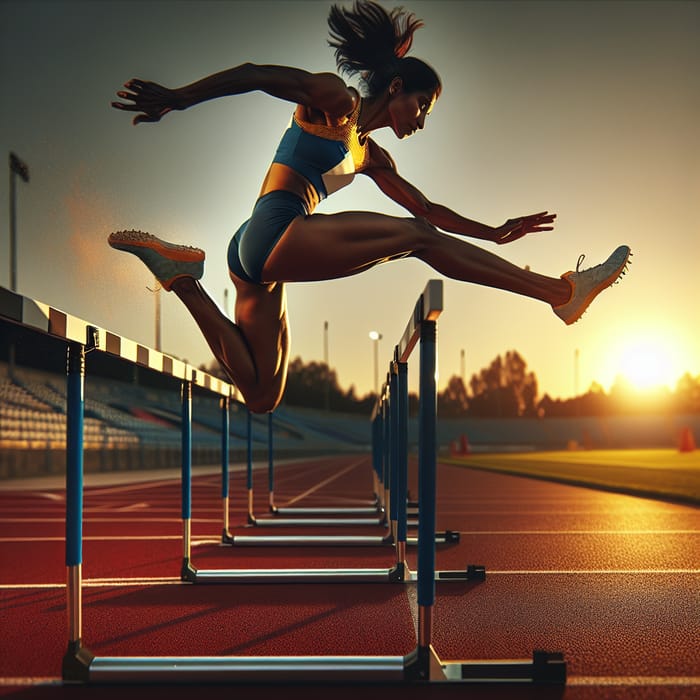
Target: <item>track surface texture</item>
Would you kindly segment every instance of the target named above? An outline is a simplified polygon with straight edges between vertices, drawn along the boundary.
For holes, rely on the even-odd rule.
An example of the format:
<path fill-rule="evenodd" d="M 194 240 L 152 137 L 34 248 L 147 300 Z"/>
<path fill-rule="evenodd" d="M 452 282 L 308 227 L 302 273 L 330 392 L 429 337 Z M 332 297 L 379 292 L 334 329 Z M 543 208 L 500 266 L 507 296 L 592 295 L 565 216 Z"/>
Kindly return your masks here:
<path fill-rule="evenodd" d="M 434 646 L 441 659 L 527 659 L 535 649 L 563 652 L 569 668 L 565 688 L 447 684 L 332 684 L 207 686 L 208 698 L 228 697 L 236 691 L 256 697 L 365 698 L 442 698 L 687 699 L 700 697 L 700 510 L 695 507 L 440 463 L 438 470 L 438 530 L 460 531 L 459 544 L 437 544 L 437 569 L 454 570 L 473 564 L 486 566 L 485 582 L 438 582 L 433 633 Z M 84 501 L 83 594 L 83 641 L 96 655 L 405 655 L 416 646 L 415 583 L 287 583 L 195 585 L 180 582 L 182 539 L 179 474 L 161 472 L 88 475 Z M 0 483 L 0 590 L 1 612 L 0 694 L 21 698 L 118 698 L 164 692 L 177 699 L 198 691 L 191 686 L 80 686 L 61 682 L 61 663 L 67 641 L 64 548 L 65 526 L 65 486 L 58 479 Z M 320 568 L 391 567 L 396 557 L 392 546 L 223 546 L 220 478 L 214 469 L 197 469 L 193 483 L 192 561 L 200 569 Z M 369 457 L 354 455 L 293 462 L 277 467 L 275 501 L 278 506 L 357 506 L 369 502 L 373 490 Z M 381 526 L 270 528 L 246 526 L 245 476 L 238 470 L 231 477 L 230 530 L 235 535 L 304 534 L 384 534 Z M 255 512 L 267 517 L 266 469 L 255 470 Z M 416 547 L 408 546 L 407 561 L 416 570 Z"/>

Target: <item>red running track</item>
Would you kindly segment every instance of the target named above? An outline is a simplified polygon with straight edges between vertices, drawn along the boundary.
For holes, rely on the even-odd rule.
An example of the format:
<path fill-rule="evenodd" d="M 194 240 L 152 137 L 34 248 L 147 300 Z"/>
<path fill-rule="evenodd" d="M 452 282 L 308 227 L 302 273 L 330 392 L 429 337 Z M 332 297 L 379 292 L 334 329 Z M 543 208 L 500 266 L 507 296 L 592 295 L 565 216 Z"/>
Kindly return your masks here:
<path fill-rule="evenodd" d="M 440 464 L 438 479 L 438 528 L 461 531 L 459 544 L 438 545 L 437 569 L 463 569 L 468 563 L 486 566 L 485 583 L 438 583 L 434 631 L 435 649 L 444 660 L 527 658 L 538 648 L 564 652 L 569 672 L 568 685 L 555 696 L 577 700 L 592 698 L 700 698 L 700 511 L 694 508 Z M 149 481 L 133 483 L 134 474 L 89 476 L 85 490 L 83 640 L 97 655 L 148 655 L 405 654 L 415 646 L 413 584 L 340 584 L 189 585 L 179 582 L 182 547 L 179 477 L 155 472 Z M 90 691 L 62 685 L 58 679 L 66 641 L 63 484 L 54 482 L 3 483 L 0 492 L 0 594 L 2 601 L 0 692 L 30 698 Z M 195 476 L 193 491 L 193 563 L 201 568 L 391 567 L 394 555 L 392 547 L 221 547 L 220 479 L 215 473 Z M 345 456 L 279 466 L 275 494 L 277 505 L 361 505 L 372 493 L 368 458 Z M 382 534 L 379 527 L 310 529 L 245 528 L 244 476 L 238 471 L 231 479 L 231 529 L 236 534 L 299 532 L 306 534 Z M 465 697 L 473 688 L 434 685 L 403 690 L 410 697 Z M 357 697 L 357 687 L 305 687 L 304 697 Z M 479 688 L 478 697 L 544 697 L 543 690 Z M 256 471 L 256 506 L 264 516 L 267 502 L 265 470 Z M 362 686 L 364 696 L 385 697 L 386 687 Z M 409 566 L 416 569 L 416 550 L 408 548 Z M 268 696 L 258 685 L 256 696 Z M 100 698 L 112 691 L 101 687 Z"/>

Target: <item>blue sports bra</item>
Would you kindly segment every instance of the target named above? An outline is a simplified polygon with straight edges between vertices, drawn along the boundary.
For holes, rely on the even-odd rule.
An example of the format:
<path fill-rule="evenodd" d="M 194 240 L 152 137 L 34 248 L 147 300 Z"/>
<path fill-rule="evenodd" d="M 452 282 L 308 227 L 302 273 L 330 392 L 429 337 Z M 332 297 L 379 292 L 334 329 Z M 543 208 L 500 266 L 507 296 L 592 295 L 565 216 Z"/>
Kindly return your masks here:
<path fill-rule="evenodd" d="M 298 106 L 288 128 L 283 135 L 261 189 L 260 196 L 276 190 L 287 190 L 298 194 L 304 201 L 307 212 L 311 213 L 318 203 L 329 195 L 350 183 L 356 173 L 367 167 L 369 159 L 369 145 L 367 140 L 361 143 L 357 131 L 357 121 L 361 104 L 359 99 L 355 110 L 339 125 L 314 124 L 303 120 L 303 106 Z"/>

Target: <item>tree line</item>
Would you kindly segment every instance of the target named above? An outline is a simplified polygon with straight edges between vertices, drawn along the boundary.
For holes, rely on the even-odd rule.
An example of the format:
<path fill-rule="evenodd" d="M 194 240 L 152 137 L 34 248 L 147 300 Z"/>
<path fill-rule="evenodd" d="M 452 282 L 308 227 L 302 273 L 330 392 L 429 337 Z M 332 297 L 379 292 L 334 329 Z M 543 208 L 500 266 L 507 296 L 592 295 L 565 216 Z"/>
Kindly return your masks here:
<path fill-rule="evenodd" d="M 471 376 L 467 387 L 461 377 L 453 375 L 438 396 L 438 415 L 445 418 L 533 418 L 675 413 L 680 414 L 700 413 L 700 378 L 685 374 L 678 382 L 674 390 L 663 388 L 646 391 L 638 391 L 622 378 L 618 378 L 608 393 L 595 381 L 585 394 L 567 399 L 553 398 L 546 393 L 540 397 L 535 373 L 529 370 L 523 356 L 513 350 L 498 356 L 486 367 Z M 359 397 L 353 384 L 347 390 L 342 388 L 336 372 L 323 362 L 305 362 L 299 356 L 289 364 L 288 381 L 282 405 L 369 415 L 377 399 L 373 391 Z M 409 396 L 409 413 L 417 415 L 418 397 L 412 392 Z M 205 371 L 225 377 L 215 363 Z"/>

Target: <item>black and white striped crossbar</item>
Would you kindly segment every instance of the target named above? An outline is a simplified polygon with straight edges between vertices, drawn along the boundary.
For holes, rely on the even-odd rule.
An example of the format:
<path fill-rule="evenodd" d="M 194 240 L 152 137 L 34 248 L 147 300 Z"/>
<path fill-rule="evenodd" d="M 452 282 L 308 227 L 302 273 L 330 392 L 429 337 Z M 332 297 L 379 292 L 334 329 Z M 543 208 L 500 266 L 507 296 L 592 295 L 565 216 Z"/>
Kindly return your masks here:
<path fill-rule="evenodd" d="M 223 396 L 232 397 L 235 393 L 235 387 L 228 383 L 188 364 L 181 360 L 127 338 L 39 301 L 23 296 L 0 287 L 0 318 L 56 338 L 82 345 L 89 349 L 95 349 L 181 380 L 187 380 L 212 392 Z"/>
<path fill-rule="evenodd" d="M 413 313 L 399 342 L 398 347 L 399 354 L 398 361 L 403 362 L 407 361 L 420 336 L 420 322 L 437 320 L 443 310 L 443 284 L 441 280 L 430 280 L 416 303 Z"/>

